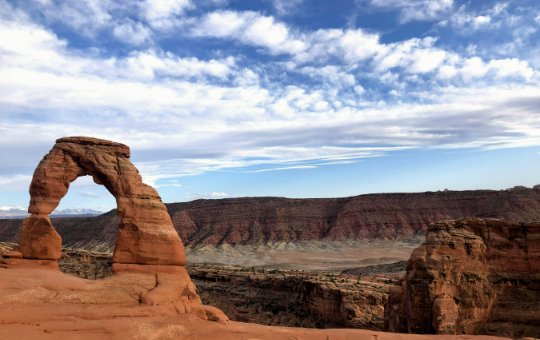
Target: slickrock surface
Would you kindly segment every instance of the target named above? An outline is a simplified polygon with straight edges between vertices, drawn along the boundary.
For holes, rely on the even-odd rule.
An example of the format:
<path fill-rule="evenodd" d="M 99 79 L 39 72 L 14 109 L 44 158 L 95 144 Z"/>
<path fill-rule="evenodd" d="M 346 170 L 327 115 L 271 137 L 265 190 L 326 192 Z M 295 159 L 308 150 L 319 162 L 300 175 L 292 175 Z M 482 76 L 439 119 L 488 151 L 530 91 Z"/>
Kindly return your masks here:
<path fill-rule="evenodd" d="M 403 335 L 365 330 L 335 329 L 323 330 L 299 328 L 274 327 L 235 322 L 225 325 L 221 323 L 205 321 L 193 314 L 179 314 L 174 305 L 145 306 L 138 303 L 137 296 L 146 290 L 151 289 L 156 283 L 151 276 L 125 273 L 101 280 L 86 280 L 51 270 L 29 269 L 0 269 L 0 339 L 35 340 L 143 340 L 190 340 L 194 339 L 217 340 L 259 339 L 264 340 L 338 340 L 423 340 L 470 339 L 470 337 L 442 336 Z M 502 338 L 484 337 L 475 337 L 479 340 L 499 340 Z"/>
<path fill-rule="evenodd" d="M 397 278 L 391 278 L 380 275 L 376 277 L 362 277 L 361 280 L 356 276 L 298 271 L 262 270 L 244 268 L 189 264 L 186 268 L 203 303 L 221 309 L 232 320 L 272 326 L 280 326 L 314 328 L 355 328 L 377 330 L 382 330 L 384 323 L 384 304 L 387 298 L 391 282 L 395 282 Z M 59 263 L 60 270 L 64 273 L 87 279 L 101 279 L 111 276 L 112 254 L 64 248 Z M 0 255 L 9 251 L 18 245 L 11 243 L 0 243 Z"/>
<path fill-rule="evenodd" d="M 195 314 L 180 313 L 174 304 L 165 304 L 152 306 L 140 304 L 138 299 L 143 293 L 156 285 L 155 276 L 125 273 L 112 276 L 102 280 L 86 280 L 55 271 L 39 269 L 0 269 L 0 339 L 41 340 L 133 340 L 137 339 L 152 340 L 190 340 L 195 339 L 218 340 L 292 340 L 374 340 L 448 340 L 452 339 L 471 340 L 471 337 L 406 335 L 355 329 L 314 329 L 264 326 L 256 324 L 231 321 L 227 324 L 216 322 L 204 321 L 204 316 L 210 319 L 215 318 L 219 315 L 218 310 L 209 307 L 202 312 L 198 309 Z M 99 258 L 103 255 L 78 250 L 64 249 L 63 254 L 68 264 L 76 258 L 85 258 L 91 261 L 92 256 Z M 499 340 L 503 338 L 476 336 L 473 340 Z"/>
<path fill-rule="evenodd" d="M 388 331 L 427 334 L 484 334 L 514 337 L 540 337 L 540 222 L 516 223 L 501 220 L 468 218 L 435 223 L 428 229 L 425 242 L 413 252 L 407 266 L 407 274 L 391 291 L 385 310 L 385 326 Z"/>
<path fill-rule="evenodd" d="M 213 200 L 198 200 L 190 202 L 166 204 L 173 223 L 185 245 L 195 247 L 206 245 L 256 245 L 280 242 L 317 240 L 334 241 L 371 238 L 406 239 L 416 235 L 423 236 L 429 224 L 438 221 L 467 217 L 496 218 L 518 222 L 540 220 L 540 190 L 526 189 L 497 191 L 484 190 L 391 194 L 374 194 L 343 198 L 305 199 L 293 199 L 270 197 L 236 198 Z M 63 239 L 63 246 L 98 251 L 112 251 L 120 219 L 115 211 L 100 216 L 81 218 L 52 218 L 53 224 Z M 16 220 L 0 220 L 0 241 L 17 242 L 22 224 Z"/>

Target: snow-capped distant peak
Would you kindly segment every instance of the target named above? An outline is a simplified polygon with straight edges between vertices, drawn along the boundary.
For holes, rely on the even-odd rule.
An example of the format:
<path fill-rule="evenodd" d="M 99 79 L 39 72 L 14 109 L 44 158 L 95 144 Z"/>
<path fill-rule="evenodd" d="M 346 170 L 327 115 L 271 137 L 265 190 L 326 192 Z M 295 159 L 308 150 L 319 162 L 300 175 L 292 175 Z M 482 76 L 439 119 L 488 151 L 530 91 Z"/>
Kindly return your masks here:
<path fill-rule="evenodd" d="M 50 215 L 52 217 L 59 217 L 82 216 L 96 216 L 104 213 L 101 211 L 85 208 L 68 208 L 70 209 L 58 210 L 53 211 Z M 2 206 L 0 209 L 0 219 L 9 219 L 24 218 L 29 215 L 27 211 L 27 208 L 19 206 Z"/>
<path fill-rule="evenodd" d="M 87 208 L 70 208 L 68 209 L 60 210 L 56 210 L 51 213 L 51 215 L 99 215 L 103 213 L 103 212 Z"/>

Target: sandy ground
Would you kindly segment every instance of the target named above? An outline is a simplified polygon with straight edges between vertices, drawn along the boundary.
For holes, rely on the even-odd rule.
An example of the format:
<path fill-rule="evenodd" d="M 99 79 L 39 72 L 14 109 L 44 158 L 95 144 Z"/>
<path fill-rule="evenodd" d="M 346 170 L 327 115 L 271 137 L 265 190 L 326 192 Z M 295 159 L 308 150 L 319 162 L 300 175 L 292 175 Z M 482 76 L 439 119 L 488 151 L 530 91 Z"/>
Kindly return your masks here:
<path fill-rule="evenodd" d="M 195 263 L 204 263 L 218 265 L 225 265 L 286 270 L 324 271 L 325 272 L 336 273 L 346 269 L 378 264 L 390 263 L 407 260 L 414 249 L 420 245 L 424 238 L 407 241 L 369 240 L 337 242 L 321 242 L 317 241 L 288 243 L 280 243 L 257 246 L 236 246 L 222 245 L 217 247 L 205 246 L 195 249 L 190 247 L 186 248 L 188 262 Z"/>

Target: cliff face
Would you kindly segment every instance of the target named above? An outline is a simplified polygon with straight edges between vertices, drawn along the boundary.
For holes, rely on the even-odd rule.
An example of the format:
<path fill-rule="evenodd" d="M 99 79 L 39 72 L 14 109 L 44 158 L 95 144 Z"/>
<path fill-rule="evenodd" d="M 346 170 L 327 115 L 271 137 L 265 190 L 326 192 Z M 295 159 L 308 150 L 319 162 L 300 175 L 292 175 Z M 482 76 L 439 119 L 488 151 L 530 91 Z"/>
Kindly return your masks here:
<path fill-rule="evenodd" d="M 486 190 L 435 192 L 404 194 L 374 194 L 332 199 L 296 199 L 260 197 L 213 200 L 198 200 L 190 202 L 166 204 L 173 223 L 185 245 L 189 246 L 229 244 L 234 245 L 247 245 L 280 242 L 319 240 L 332 240 L 339 241 L 349 239 L 380 238 L 395 239 L 424 234 L 428 225 L 436 221 L 467 217 L 498 218 L 518 222 L 540 219 L 540 190 L 525 189 L 521 190 L 491 191 Z M 63 239 L 64 246 L 110 252 L 114 247 L 119 219 L 114 211 L 100 216 L 85 218 L 53 218 L 52 223 Z M 22 224 L 22 220 L 0 220 L 0 241 L 18 242 L 19 231 Z"/>
<path fill-rule="evenodd" d="M 540 333 L 540 223 L 515 223 L 501 220 L 468 218 L 454 221 L 437 222 L 429 227 L 425 242 L 412 253 L 407 265 L 407 274 L 391 290 L 385 309 L 385 329 L 394 332 L 429 334 L 482 334 L 515 337 L 537 337 Z"/>
<path fill-rule="evenodd" d="M 342 278 L 324 274 L 315 275 L 302 272 L 282 272 L 240 271 L 231 267 L 208 267 L 200 265 L 190 265 L 188 270 L 197 287 L 197 291 L 204 303 L 210 303 L 223 310 L 232 320 L 270 325 L 313 328 L 355 328 L 377 330 L 382 330 L 384 323 L 384 307 L 388 294 L 389 285 L 380 282 L 374 283 L 359 281 L 355 278 Z"/>

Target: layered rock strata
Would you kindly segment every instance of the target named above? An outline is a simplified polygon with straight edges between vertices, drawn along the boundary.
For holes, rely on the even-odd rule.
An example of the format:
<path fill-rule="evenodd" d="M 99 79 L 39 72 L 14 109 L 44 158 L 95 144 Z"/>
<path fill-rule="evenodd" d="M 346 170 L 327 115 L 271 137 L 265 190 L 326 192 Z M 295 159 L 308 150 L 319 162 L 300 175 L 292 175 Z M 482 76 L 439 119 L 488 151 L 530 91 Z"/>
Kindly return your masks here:
<path fill-rule="evenodd" d="M 516 223 L 502 220 L 466 218 L 457 220 L 434 223 L 428 229 L 425 242 L 413 252 L 407 264 L 407 274 L 391 290 L 385 309 L 385 329 L 392 332 L 431 334 L 484 334 L 515 337 L 538 337 L 540 333 L 540 222 Z"/>
<path fill-rule="evenodd" d="M 92 177 L 95 183 L 104 185 L 117 201 L 117 213 L 120 218 L 113 259 L 114 263 L 132 264 L 175 265 L 183 266 L 186 262 L 183 244 L 173 226 L 166 208 L 156 191 L 151 187 L 143 183 L 138 171 L 129 160 L 130 150 L 126 145 L 87 137 L 71 137 L 58 139 L 55 145 L 39 164 L 35 171 L 30 187 L 30 205 L 28 211 L 32 215 L 26 218 L 23 224 L 19 245 L 24 258 L 32 259 L 55 260 L 59 259 L 62 240 L 52 225 L 48 216 L 59 204 L 68 191 L 71 182 L 79 177 L 88 175 Z"/>
<path fill-rule="evenodd" d="M 166 204 L 173 223 L 185 245 L 194 248 L 206 245 L 255 245 L 302 241 L 344 241 L 354 239 L 394 239 L 423 238 L 429 224 L 437 221 L 470 217 L 503 219 L 518 222 L 540 220 L 540 190 L 525 189 L 499 191 L 487 190 L 408 193 L 373 194 L 342 198 L 306 199 L 293 199 L 274 197 L 236 198 L 216 200 L 198 200 L 189 202 Z M 53 218 L 53 224 L 61 236 L 66 247 L 112 252 L 120 218 L 116 212 L 112 211 L 101 216 L 81 218 Z M 0 220 L 0 241 L 18 242 L 21 224 L 18 220 Z"/>
<path fill-rule="evenodd" d="M 330 274 L 269 270 L 265 271 L 253 269 L 229 267 L 219 267 L 200 265 L 191 265 L 187 268 L 197 288 L 202 300 L 223 310 L 232 320 L 270 325 L 316 328 L 355 328 L 377 330 L 382 330 L 384 322 L 384 304 L 387 298 L 389 285 L 378 282 L 361 281 L 356 277 L 349 279 L 340 278 Z"/>
<path fill-rule="evenodd" d="M 62 239 L 53 226 L 49 217 L 68 191 L 71 182 L 82 176 L 90 175 L 96 184 L 104 185 L 117 201 L 116 212 L 120 218 L 111 269 L 115 275 L 100 282 L 89 285 L 73 282 L 73 295 L 85 300 L 89 290 L 93 298 L 88 297 L 88 303 L 102 304 L 106 302 L 107 287 L 111 288 L 111 295 L 125 283 L 132 298 L 145 305 L 173 305 L 178 313 L 193 313 L 204 319 L 211 318 L 228 323 L 226 316 L 213 307 L 203 306 L 185 268 L 186 258 L 183 243 L 174 228 L 167 210 L 156 190 L 143 183 L 138 171 L 129 160 L 130 150 L 126 145 L 88 137 L 60 138 L 36 168 L 30 187 L 30 205 L 28 211 L 31 215 L 23 221 L 18 249 L 2 255 L 0 267 L 12 269 L 33 268 L 59 270 L 57 261 L 61 256 Z M 123 292 L 118 292 L 118 301 L 111 297 L 110 303 L 124 304 Z M 149 284 L 136 284 L 135 277 Z M 54 303 L 56 296 L 49 301 Z"/>

